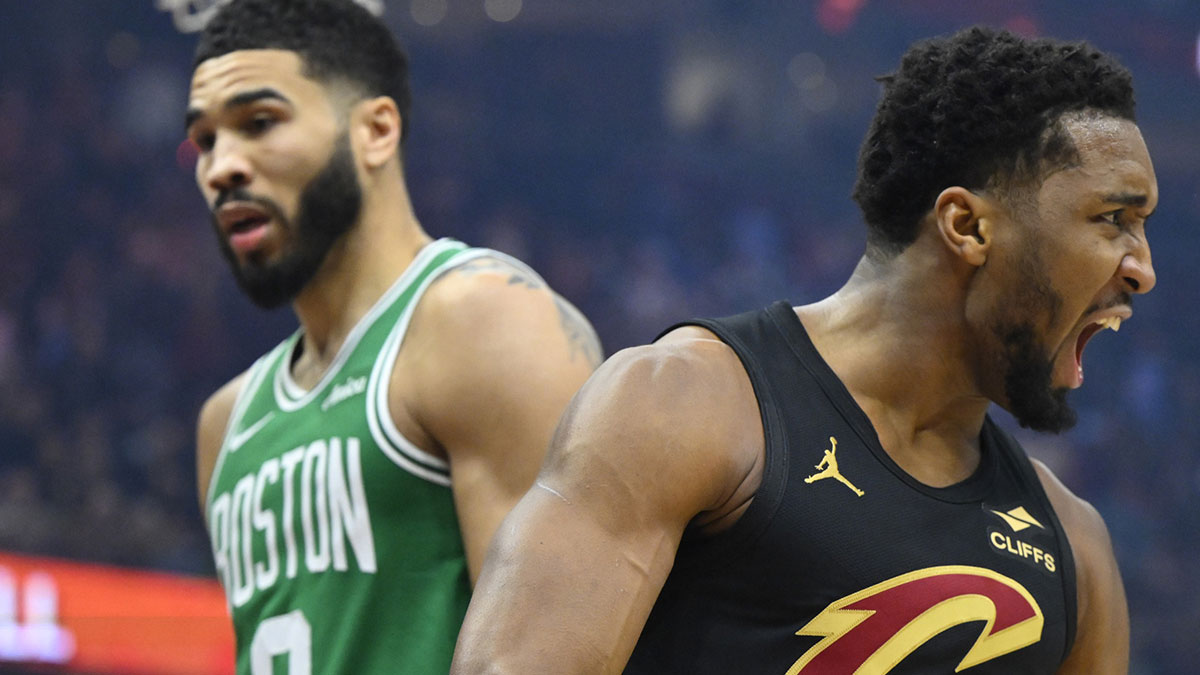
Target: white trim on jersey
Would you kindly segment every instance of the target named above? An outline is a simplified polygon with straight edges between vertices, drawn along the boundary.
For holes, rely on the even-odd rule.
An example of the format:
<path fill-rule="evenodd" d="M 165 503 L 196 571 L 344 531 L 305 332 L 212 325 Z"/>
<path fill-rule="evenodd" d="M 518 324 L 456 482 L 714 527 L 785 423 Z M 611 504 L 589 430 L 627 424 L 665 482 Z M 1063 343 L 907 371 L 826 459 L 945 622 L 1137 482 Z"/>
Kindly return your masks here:
<path fill-rule="evenodd" d="M 470 248 L 450 259 L 426 278 L 405 307 L 388 337 L 372 370 L 367 390 L 368 425 L 379 447 L 395 463 L 415 475 L 440 485 L 450 486 L 451 479 L 447 462 L 424 451 L 404 436 L 396 426 L 390 410 L 388 397 L 390 380 L 395 369 L 395 363 L 417 305 L 428 287 L 444 274 L 470 261 L 482 258 L 494 258 L 507 263 L 544 284 L 540 276 L 521 261 L 500 252 L 484 248 Z"/>
<path fill-rule="evenodd" d="M 455 240 L 443 238 L 433 242 L 423 248 L 400 276 L 355 325 L 346 338 L 318 383 L 311 390 L 305 390 L 291 378 L 290 367 L 278 367 L 274 380 L 274 392 L 277 405 L 285 413 L 293 412 L 307 405 L 320 395 L 329 384 L 337 378 L 343 366 L 364 335 L 379 316 L 407 289 L 411 282 L 431 259 L 448 249 L 463 245 Z M 295 340 L 287 355 L 289 362 L 299 340 Z"/>
<path fill-rule="evenodd" d="M 225 458 L 229 451 L 230 442 L 237 432 L 251 400 L 261 385 L 272 363 L 276 361 L 282 347 L 282 343 L 257 360 L 251 365 L 246 382 L 239 391 L 226 424 L 224 436 L 210 477 L 206 494 L 204 517 L 206 521 L 214 492 L 214 488 Z"/>

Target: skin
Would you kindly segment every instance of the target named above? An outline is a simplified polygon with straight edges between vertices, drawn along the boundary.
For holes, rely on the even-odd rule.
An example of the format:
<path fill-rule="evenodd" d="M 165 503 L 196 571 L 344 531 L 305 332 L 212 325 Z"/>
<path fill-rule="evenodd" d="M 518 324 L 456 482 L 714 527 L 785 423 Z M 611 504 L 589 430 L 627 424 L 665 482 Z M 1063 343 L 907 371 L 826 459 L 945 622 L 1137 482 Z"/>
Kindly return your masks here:
<path fill-rule="evenodd" d="M 432 284 L 417 307 L 390 380 L 389 405 L 397 429 L 424 451 L 449 461 L 454 496 L 472 582 L 477 578 L 488 542 L 500 521 L 532 483 L 560 413 L 599 361 L 599 346 L 591 327 L 575 309 L 541 283 L 498 259 L 484 258 L 451 271 Z M 413 215 L 399 155 L 401 119 L 390 97 L 356 98 L 345 87 L 329 86 L 304 76 L 299 56 L 283 49 L 235 51 L 201 63 L 194 73 L 189 104 L 189 136 L 198 145 L 197 184 L 211 208 L 220 193 L 237 186 L 279 204 L 292 223 L 301 190 L 327 161 L 339 136 L 348 133 L 363 197 L 359 221 L 330 250 L 314 277 L 291 302 L 304 331 L 300 356 L 292 366 L 293 379 L 304 388 L 319 382 L 352 328 L 431 240 Z M 197 434 L 198 494 L 202 506 L 233 406 L 246 377 L 244 372 L 216 392 L 201 409 Z M 236 264 L 269 264 L 287 254 L 296 237 L 284 224 L 272 219 L 261 246 L 250 254 L 236 253 Z M 239 104 L 239 94 L 267 90 L 278 94 Z M 480 415 L 463 415 L 464 410 L 487 412 Z"/>
<path fill-rule="evenodd" d="M 565 413 L 537 483 L 505 521 L 492 547 L 458 642 L 452 673 L 616 673 L 622 671 L 669 571 L 684 528 L 694 521 L 713 533 L 729 527 L 745 511 L 762 479 L 763 433 L 751 385 L 735 353 L 705 329 L 687 326 L 653 344 L 619 352 L 597 371 Z M 1017 255 L 1038 245 L 1050 286 L 1059 297 L 1055 310 L 1035 304 L 1026 308 L 1045 358 L 1074 367 L 1075 337 L 1096 318 L 1130 311 L 1119 303 L 1126 294 L 1149 292 L 1155 281 L 1143 224 L 1157 202 L 1157 184 L 1141 134 L 1132 122 L 1092 118 L 1068 121 L 1067 128 L 1082 154 L 1081 164 L 1053 173 L 1031 191 L 1036 218 L 1022 218 L 1003 200 L 955 186 L 942 192 L 922 223 L 917 242 L 886 262 L 864 257 L 848 283 L 830 298 L 795 309 L 817 348 L 871 420 L 887 453 L 908 473 L 929 486 L 948 486 L 969 477 L 980 464 L 979 436 L 989 404 L 1008 405 L 993 327 L 996 317 L 1011 315 L 1013 287 L 1024 282 Z M 1107 531 L 1101 517 L 1038 462 L 1037 471 L 1076 554 L 1079 622 L 1075 645 L 1060 674 L 1121 674 L 1127 671 L 1129 628 L 1125 599 Z M 1056 368 L 1053 386 L 1066 386 Z"/>

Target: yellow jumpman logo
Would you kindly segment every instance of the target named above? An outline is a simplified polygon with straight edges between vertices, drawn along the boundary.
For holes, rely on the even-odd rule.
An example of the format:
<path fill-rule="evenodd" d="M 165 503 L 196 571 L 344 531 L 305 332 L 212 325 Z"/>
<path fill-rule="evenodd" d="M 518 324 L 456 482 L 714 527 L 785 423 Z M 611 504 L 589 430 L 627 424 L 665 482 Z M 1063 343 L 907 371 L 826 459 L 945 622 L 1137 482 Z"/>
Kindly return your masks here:
<path fill-rule="evenodd" d="M 837 443 L 836 438 L 831 436 L 829 439 L 832 445 L 832 449 L 824 449 L 824 459 L 814 467 L 820 472 L 809 476 L 804 479 L 804 483 L 812 483 L 819 480 L 832 477 L 851 489 L 859 497 L 864 496 L 864 492 L 855 486 L 839 472 L 837 461 L 835 456 Z"/>

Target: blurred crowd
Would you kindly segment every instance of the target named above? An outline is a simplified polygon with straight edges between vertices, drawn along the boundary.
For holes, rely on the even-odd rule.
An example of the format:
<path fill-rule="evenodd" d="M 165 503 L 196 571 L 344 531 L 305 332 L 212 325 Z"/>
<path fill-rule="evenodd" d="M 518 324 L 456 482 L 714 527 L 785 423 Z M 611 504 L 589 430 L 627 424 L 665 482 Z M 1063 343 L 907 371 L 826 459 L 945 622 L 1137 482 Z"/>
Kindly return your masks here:
<path fill-rule="evenodd" d="M 398 0 L 386 15 L 410 48 L 415 103 L 405 165 L 418 216 L 429 232 L 503 250 L 528 261 L 593 320 L 608 352 L 646 341 L 680 318 L 736 313 L 782 298 L 803 304 L 836 289 L 861 254 L 864 231 L 849 195 L 857 146 L 873 108 L 876 74 L 885 73 L 909 41 L 960 26 L 969 17 L 863 11 L 854 27 L 820 26 L 810 20 L 817 1 L 789 14 L 754 16 L 738 3 L 694 2 L 695 11 L 614 23 L 584 21 L 435 30 L 417 26 Z M 181 131 L 192 42 L 147 0 L 143 6 L 79 11 L 72 2 L 6 3 L 0 13 L 7 35 L 0 50 L 0 549 L 209 575 L 212 564 L 195 494 L 194 421 L 203 399 L 296 326 L 289 310 L 261 313 L 239 295 L 217 250 Z M 1200 585 L 1194 579 L 1200 550 L 1200 511 L 1192 507 L 1200 488 L 1200 353 L 1195 346 L 1198 283 L 1191 254 L 1198 240 L 1200 160 L 1195 159 L 1197 79 L 1189 61 L 1176 64 L 1172 35 L 1109 44 L 1136 73 L 1143 130 L 1157 163 L 1163 204 L 1149 228 L 1160 283 L 1119 336 L 1101 336 L 1088 349 L 1078 428 L 1057 438 L 1017 432 L 1022 441 L 1106 517 L 1124 573 L 1133 616 L 1134 673 L 1185 673 L 1200 659 Z M 1182 4 L 1159 0 L 1164 25 L 1189 18 Z M 1053 15 L 1016 26 L 1054 33 Z M 1120 10 L 1101 2 L 1097 22 Z M 862 36 L 886 35 L 864 51 Z M 1189 31 L 1200 27 L 1200 10 L 1193 10 Z"/>

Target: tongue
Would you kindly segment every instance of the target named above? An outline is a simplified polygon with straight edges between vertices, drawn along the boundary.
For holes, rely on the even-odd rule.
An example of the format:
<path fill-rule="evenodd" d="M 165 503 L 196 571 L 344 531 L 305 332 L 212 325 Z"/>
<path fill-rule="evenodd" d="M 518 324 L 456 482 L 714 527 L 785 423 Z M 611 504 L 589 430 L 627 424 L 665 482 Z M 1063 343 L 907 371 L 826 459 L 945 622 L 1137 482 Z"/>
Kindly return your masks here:
<path fill-rule="evenodd" d="M 1077 388 L 1083 384 L 1083 373 L 1081 361 L 1081 351 L 1077 348 L 1068 354 L 1063 354 L 1056 360 L 1053 375 L 1053 381 L 1056 386 L 1065 386 L 1072 389 Z"/>
<path fill-rule="evenodd" d="M 1078 337 L 1070 357 L 1060 359 L 1056 365 L 1055 374 L 1055 379 L 1073 389 L 1082 385 L 1084 377 L 1082 363 L 1082 356 L 1087 342 L 1100 330 L 1099 326 L 1093 324 L 1084 328 Z"/>

